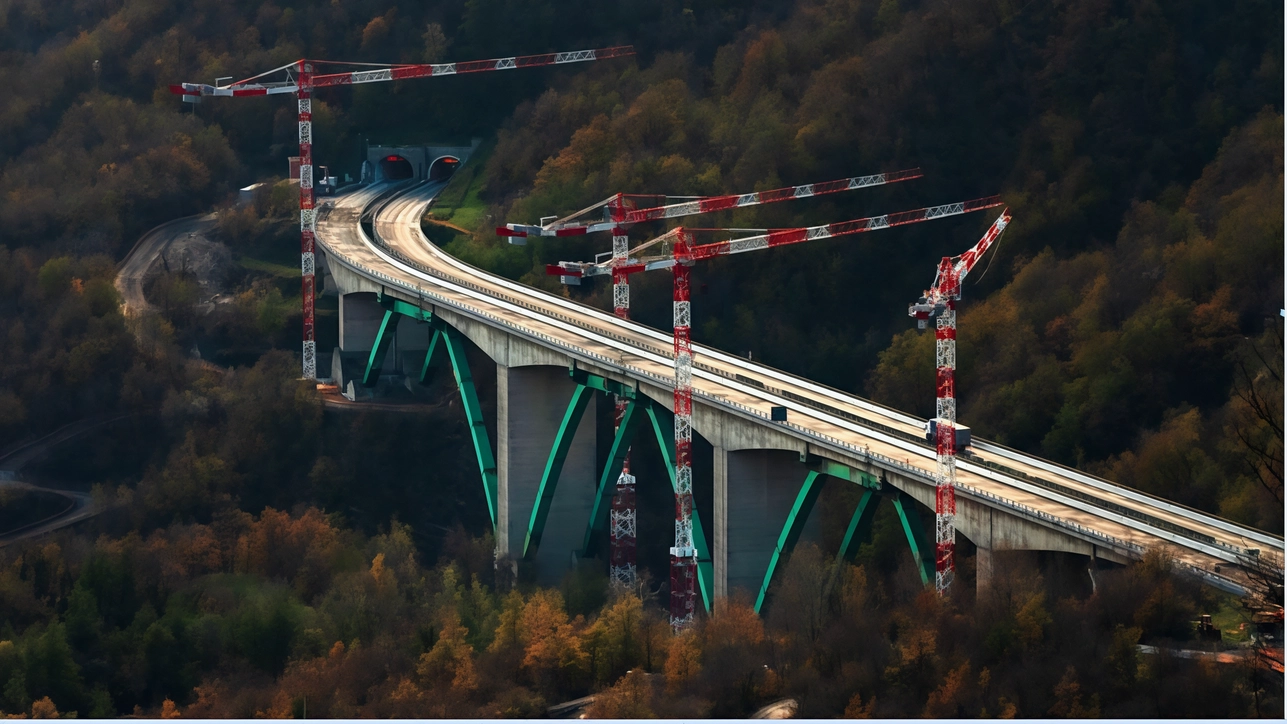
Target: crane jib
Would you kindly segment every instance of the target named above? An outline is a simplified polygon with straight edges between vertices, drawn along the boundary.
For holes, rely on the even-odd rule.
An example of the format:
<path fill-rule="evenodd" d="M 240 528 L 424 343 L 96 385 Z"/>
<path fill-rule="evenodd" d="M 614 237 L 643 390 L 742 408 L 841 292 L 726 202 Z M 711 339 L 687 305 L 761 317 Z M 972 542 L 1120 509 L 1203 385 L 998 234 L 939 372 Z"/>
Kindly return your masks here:
<path fill-rule="evenodd" d="M 998 195 L 974 200 L 837 223 L 823 226 L 782 230 L 767 234 L 694 246 L 688 250 L 692 259 L 702 259 L 825 238 L 865 232 L 963 214 L 999 206 L 1003 203 Z"/>

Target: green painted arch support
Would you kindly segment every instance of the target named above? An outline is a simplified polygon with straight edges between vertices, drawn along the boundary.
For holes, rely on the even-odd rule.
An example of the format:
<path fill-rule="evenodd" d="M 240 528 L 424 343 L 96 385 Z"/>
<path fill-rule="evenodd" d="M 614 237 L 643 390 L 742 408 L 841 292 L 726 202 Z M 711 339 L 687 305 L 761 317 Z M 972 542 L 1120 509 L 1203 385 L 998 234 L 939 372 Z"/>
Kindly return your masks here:
<path fill-rule="evenodd" d="M 539 485 L 524 544 L 523 555 L 524 560 L 532 560 L 536 554 L 566 457 L 587 405 L 593 398 L 595 390 L 579 383 L 574 390 L 557 432 Z"/>
<path fill-rule="evenodd" d="M 928 539 L 922 517 L 915 507 L 915 500 L 900 490 L 890 498 L 896 509 L 923 585 L 928 586 L 935 580 L 934 559 L 931 553 L 931 543 Z"/>
<path fill-rule="evenodd" d="M 772 579 L 781 560 L 789 555 L 796 543 L 823 486 L 822 475 L 816 471 L 809 471 L 789 513 L 769 562 L 755 605 L 755 610 L 758 614 L 765 604 Z"/>
<path fill-rule="evenodd" d="M 713 562 L 695 502 L 692 509 L 693 540 L 697 553 L 697 567 L 698 585 L 705 610 L 708 614 L 712 611 L 713 597 L 712 585 L 714 580 Z M 646 409 L 672 483 L 672 492 L 677 488 L 673 432 L 673 425 L 664 427 L 661 423 L 659 408 L 651 403 Z"/>
<path fill-rule="evenodd" d="M 396 333 L 396 329 L 403 315 L 393 310 L 386 310 L 383 317 L 370 353 L 362 380 L 363 387 L 372 387 L 376 385 L 389 346 Z"/>
<path fill-rule="evenodd" d="M 755 603 L 755 609 L 758 614 L 767 601 L 772 580 L 780 563 L 792 552 L 824 486 L 826 476 L 858 484 L 865 488 L 859 504 L 859 510 L 865 510 L 874 490 L 880 489 L 881 482 L 869 473 L 837 462 L 809 455 L 802 455 L 802 459 L 810 468 L 785 521 L 774 550 L 771 555 L 760 590 Z M 851 522 L 851 530 L 842 547 L 849 545 L 854 526 Z"/>
<path fill-rule="evenodd" d="M 364 385 L 373 372 L 377 375 L 383 363 L 383 356 L 398 321 L 404 316 L 430 324 L 433 332 L 419 377 L 421 385 L 429 381 L 437 349 L 445 347 L 463 405 L 482 480 L 490 518 L 494 532 L 497 524 L 498 492 L 498 469 L 479 400 L 466 355 L 464 340 L 456 330 L 446 324 L 430 310 L 424 309 L 417 305 L 380 293 L 376 299 L 386 310 L 376 345 L 369 360 Z M 381 348 L 378 364 L 375 358 L 376 348 Z"/>
<path fill-rule="evenodd" d="M 420 322 L 431 322 L 435 319 L 432 310 L 427 310 L 422 308 L 417 305 L 383 294 L 377 294 L 377 301 L 388 310 L 410 317 Z"/>
<path fill-rule="evenodd" d="M 850 562 L 854 560 L 861 543 L 870 539 L 870 533 L 875 511 L 880 497 L 872 490 L 864 490 L 854 511 L 837 555 L 837 560 Z"/>
<path fill-rule="evenodd" d="M 631 440 L 645 414 L 649 419 L 668 471 L 673 492 L 675 483 L 673 427 L 661 424 L 664 409 L 645 399 L 641 401 L 637 395 L 631 395 L 613 443 L 608 463 L 603 471 L 583 542 L 582 555 L 586 557 L 592 556 L 601 542 L 606 538 L 607 520 L 606 510 L 626 453 L 630 447 Z M 710 613 L 712 602 L 713 564 L 703 527 L 695 506 L 693 512 L 693 536 L 698 558 L 698 584 L 705 610 Z"/>
<path fill-rule="evenodd" d="M 636 399 L 638 395 L 637 390 L 633 387 L 586 371 L 578 368 L 574 361 L 569 368 L 569 374 L 574 381 L 589 388 L 613 395 L 617 397 L 632 400 Z"/>
<path fill-rule="evenodd" d="M 498 491 L 498 475 L 497 466 L 471 372 L 469 367 L 463 338 L 451 327 L 443 325 L 439 330 L 443 339 L 463 403 L 482 478 L 490 516 L 494 531 L 497 523 Z"/>
<path fill-rule="evenodd" d="M 432 334 L 419 377 L 420 384 L 425 385 L 431 381 L 432 369 L 432 364 L 436 350 L 441 345 L 445 345 L 442 329 L 435 327 Z"/>

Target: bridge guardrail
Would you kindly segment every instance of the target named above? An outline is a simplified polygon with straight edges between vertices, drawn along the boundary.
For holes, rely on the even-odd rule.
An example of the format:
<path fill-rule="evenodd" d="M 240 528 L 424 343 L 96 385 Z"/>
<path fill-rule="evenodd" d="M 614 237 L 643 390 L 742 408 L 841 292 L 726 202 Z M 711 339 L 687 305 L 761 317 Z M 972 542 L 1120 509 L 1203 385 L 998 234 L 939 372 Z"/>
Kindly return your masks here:
<path fill-rule="evenodd" d="M 609 357 L 573 346 L 544 333 L 520 327 L 500 317 L 469 306 L 367 267 L 333 249 L 319 237 L 318 241 L 328 253 L 337 257 L 353 268 L 423 298 L 427 297 L 471 316 L 482 317 L 521 336 L 535 337 L 575 357 L 589 358 L 649 379 L 663 388 L 672 382 L 669 378 Z M 385 253 L 419 272 L 469 289 L 543 315 L 553 317 L 579 328 L 629 344 L 638 342 L 622 335 L 594 328 L 570 316 L 544 308 L 452 275 L 448 275 L 419 263 L 391 247 L 379 238 L 371 239 L 359 228 L 364 238 Z M 1060 519 L 1031 507 L 967 485 L 956 486 L 972 494 L 1040 518 L 1059 527 L 1070 529 L 1140 554 L 1144 549 L 1137 544 L 1087 528 L 1079 524 Z M 900 469 L 921 479 L 932 479 L 926 471 L 870 451 L 791 423 L 784 423 L 805 436 L 817 438 L 852 452 L 881 460 L 882 464 Z M 1243 556 L 1245 550 L 1221 542 L 1203 534 L 1157 519 L 1173 532 Z M 1065 487 L 989 461 L 972 460 L 1008 475 L 1013 475 L 1046 488 Z M 762 411 L 695 390 L 695 395 L 716 404 L 739 408 L 757 417 L 768 419 Z M 916 438 L 904 432 L 849 414 L 842 414 L 845 419 L 854 418 L 855 423 L 907 438 Z M 699 368 L 723 378 L 737 381 L 736 376 L 706 365 L 694 364 Z M 1083 493 L 1072 497 L 1107 508 L 1114 505 Z M 799 401 L 814 408 L 819 404 L 804 398 Z M 792 399 L 803 396 L 782 394 Z M 756 384 L 752 385 L 767 389 L 762 383 Z M 1219 575 L 1204 571 L 1207 576 Z M 1141 516 L 1154 517 L 1135 511 Z M 781 394 L 783 390 L 772 390 Z"/>

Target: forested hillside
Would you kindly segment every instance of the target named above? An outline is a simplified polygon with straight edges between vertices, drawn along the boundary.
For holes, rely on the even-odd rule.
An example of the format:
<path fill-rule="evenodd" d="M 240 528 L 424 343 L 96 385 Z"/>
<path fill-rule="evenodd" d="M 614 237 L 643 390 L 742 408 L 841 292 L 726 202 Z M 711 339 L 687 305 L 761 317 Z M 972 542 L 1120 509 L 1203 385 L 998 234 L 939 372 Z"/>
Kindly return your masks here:
<path fill-rule="evenodd" d="M 1273 2 L 1201 3 L 825 2 L 635 6 L 631 4 L 459 2 L 412 10 L 388 4 L 158 2 L 10 3 L 0 15 L 4 67 L 18 82 L 0 117 L 1 242 L 56 253 L 119 255 L 144 229 L 169 217 L 207 207 L 243 182 L 277 169 L 292 149 L 295 125 L 288 105 L 268 99 L 211 102 L 184 110 L 162 88 L 172 81 L 249 75 L 300 56 L 414 62 L 633 42 L 639 57 L 585 68 L 329 90 L 318 103 L 318 160 L 355 173 L 359 138 L 497 137 L 479 184 L 489 212 L 472 240 L 455 242 L 461 255 L 530 282 L 544 284 L 543 263 L 600 252 L 601 241 L 535 243 L 523 250 L 502 248 L 489 226 L 575 210 L 614 192 L 696 194 L 747 191 L 920 165 L 926 178 L 884 189 L 722 215 L 699 225 L 753 227 L 826 222 L 1001 192 L 1016 218 L 994 257 L 969 285 L 961 323 L 961 414 L 980 434 L 1262 527 L 1282 529 L 1271 508 L 1282 470 L 1248 459 L 1242 437 L 1281 446 L 1262 421 L 1243 420 L 1238 389 L 1277 385 L 1254 350 L 1271 350 L 1281 295 L 1281 5 Z M 696 338 L 923 415 L 932 408 L 930 339 L 910 329 L 902 310 L 931 280 L 937 258 L 967 249 L 988 220 L 979 217 L 716 262 L 697 269 Z M 661 328 L 668 324 L 666 278 L 636 279 L 637 316 Z M 502 40 L 489 31 L 491 17 L 525 29 L 519 38 Z M 1185 449 L 1179 458 L 1149 451 L 1165 439 Z"/>
<path fill-rule="evenodd" d="M 383 0 L 0 0 L 0 246 L 0 451 L 77 419 L 132 414 L 42 469 L 79 486 L 110 512 L 55 535 L 0 548 L 0 712 L 91 716 L 536 716 L 555 703 L 598 692 L 592 715 L 743 716 L 782 696 L 797 699 L 801 716 L 1282 716 L 1281 675 L 1140 654 L 1135 645 L 1188 641 L 1198 612 L 1234 618 L 1236 603 L 1171 574 L 1164 552 L 1087 584 L 1017 559 L 986 598 L 921 596 L 897 519 L 886 510 L 854 566 L 834 566 L 812 546 L 792 556 L 763 621 L 739 602 L 679 638 L 663 623 L 664 571 L 653 571 L 638 596 L 609 597 L 603 574 L 587 567 L 553 590 L 495 575 L 487 516 L 461 410 L 441 383 L 425 415 L 328 413 L 298 374 L 298 273 L 291 189 L 284 182 L 238 211 L 229 208 L 236 188 L 283 176 L 298 132 L 292 103 L 282 98 L 214 99 L 183 105 L 165 86 L 251 75 L 305 57 L 363 62 L 463 60 L 633 43 L 636 57 L 570 67 L 327 89 L 314 100 L 316 162 L 357 177 L 364 143 L 484 142 L 447 192 L 441 213 L 472 233 L 432 226 L 431 236 L 459 257 L 524 282 L 556 290 L 543 265 L 606 251 L 606 237 L 504 243 L 491 227 L 574 211 L 617 192 L 688 195 L 742 192 L 920 166 L 922 180 L 691 220 L 699 227 L 781 227 L 837 221 L 1001 193 L 1015 221 L 967 284 L 960 319 L 960 419 L 987 437 L 1264 530 L 1283 532 L 1283 4 L 1272 0 L 1023 2 L 1007 0 L 594 1 L 450 0 L 420 5 Z M 694 339 L 922 416 L 933 412 L 933 340 L 904 311 L 932 281 L 938 260 L 969 248 L 995 216 L 977 215 L 709 262 L 694 269 Z M 155 224 L 220 207 L 217 233 L 237 255 L 280 244 L 282 253 L 235 278 L 231 303 L 202 313 L 186 269 L 169 269 L 148 287 L 158 313 L 127 320 L 113 284 L 117 262 Z M 633 315 L 660 330 L 670 330 L 670 277 L 633 277 Z M 608 285 L 586 285 L 569 295 L 606 308 Z M 216 339 L 221 357 L 194 360 L 196 338 Z M 630 231 L 638 242 L 665 230 L 648 223 Z"/>

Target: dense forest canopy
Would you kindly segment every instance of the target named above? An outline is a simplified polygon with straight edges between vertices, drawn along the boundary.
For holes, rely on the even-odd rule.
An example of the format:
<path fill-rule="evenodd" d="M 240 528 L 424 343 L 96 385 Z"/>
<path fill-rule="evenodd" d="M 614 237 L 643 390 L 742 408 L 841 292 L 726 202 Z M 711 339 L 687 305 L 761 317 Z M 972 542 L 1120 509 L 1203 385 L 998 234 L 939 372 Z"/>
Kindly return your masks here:
<path fill-rule="evenodd" d="M 380 0 L 0 0 L 0 69 L 8 80 L 0 123 L 0 448 L 75 420 L 130 411 L 133 418 L 54 467 L 90 478 L 109 513 L 74 531 L 0 552 L 0 711 L 170 715 L 523 716 L 595 690 L 600 716 L 742 716 L 780 695 L 798 698 L 802 715 L 1238 716 L 1282 712 L 1257 673 L 1139 657 L 1136 643 L 1184 638 L 1188 618 L 1222 604 L 1171 575 L 1162 556 L 1107 577 L 1092 598 L 1071 595 L 1020 566 L 992 600 L 939 603 L 907 586 L 909 560 L 887 518 L 854 567 L 825 571 L 817 550 L 793 557 L 778 596 L 807 617 L 755 616 L 735 605 L 688 636 L 672 639 L 650 597 L 605 600 L 603 577 L 584 570 L 555 591 L 494 580 L 486 516 L 458 409 L 445 400 L 426 417 L 333 416 L 296 379 L 298 269 L 241 278 L 232 303 L 199 315 L 193 280 L 170 268 L 149 289 L 159 314 L 127 320 L 114 287 L 115 264 L 149 227 L 219 206 L 218 234 L 236 251 L 280 245 L 288 268 L 297 243 L 290 187 L 282 183 L 238 211 L 228 207 L 236 188 L 281 177 L 297 140 L 293 103 L 265 97 L 181 104 L 166 85 L 251 75 L 301 58 L 432 63 L 633 43 L 636 57 L 571 67 L 328 89 L 314 101 L 316 162 L 357 177 L 365 142 L 484 141 L 446 196 L 472 208 L 465 232 L 435 226 L 431 235 L 455 255 L 518 280 L 555 290 L 543 265 L 605 251 L 607 239 L 541 240 L 509 247 L 490 227 L 574 211 L 616 192 L 717 195 L 920 166 L 922 180 L 700 218 L 693 226 L 765 228 L 830 222 L 1001 193 L 1015 221 L 967 284 L 960 319 L 960 416 L 978 434 L 1261 529 L 1282 533 L 1283 5 L 1272 0 L 1023 2 L 1016 0 L 841 0 L 666 2 L 455 0 L 419 5 Z M 979 215 L 709 262 L 694 269 L 694 339 L 923 416 L 933 412 L 933 342 L 903 312 L 932 279 L 938 258 L 968 249 L 994 216 Z M 633 315 L 658 329 L 670 329 L 668 276 L 633 278 Z M 220 365 L 191 358 L 196 338 L 218 340 Z M 606 308 L 611 293 L 601 284 L 570 295 Z M 665 230 L 659 223 L 631 230 L 636 242 Z M 429 480 L 410 489 L 383 481 Z"/>

